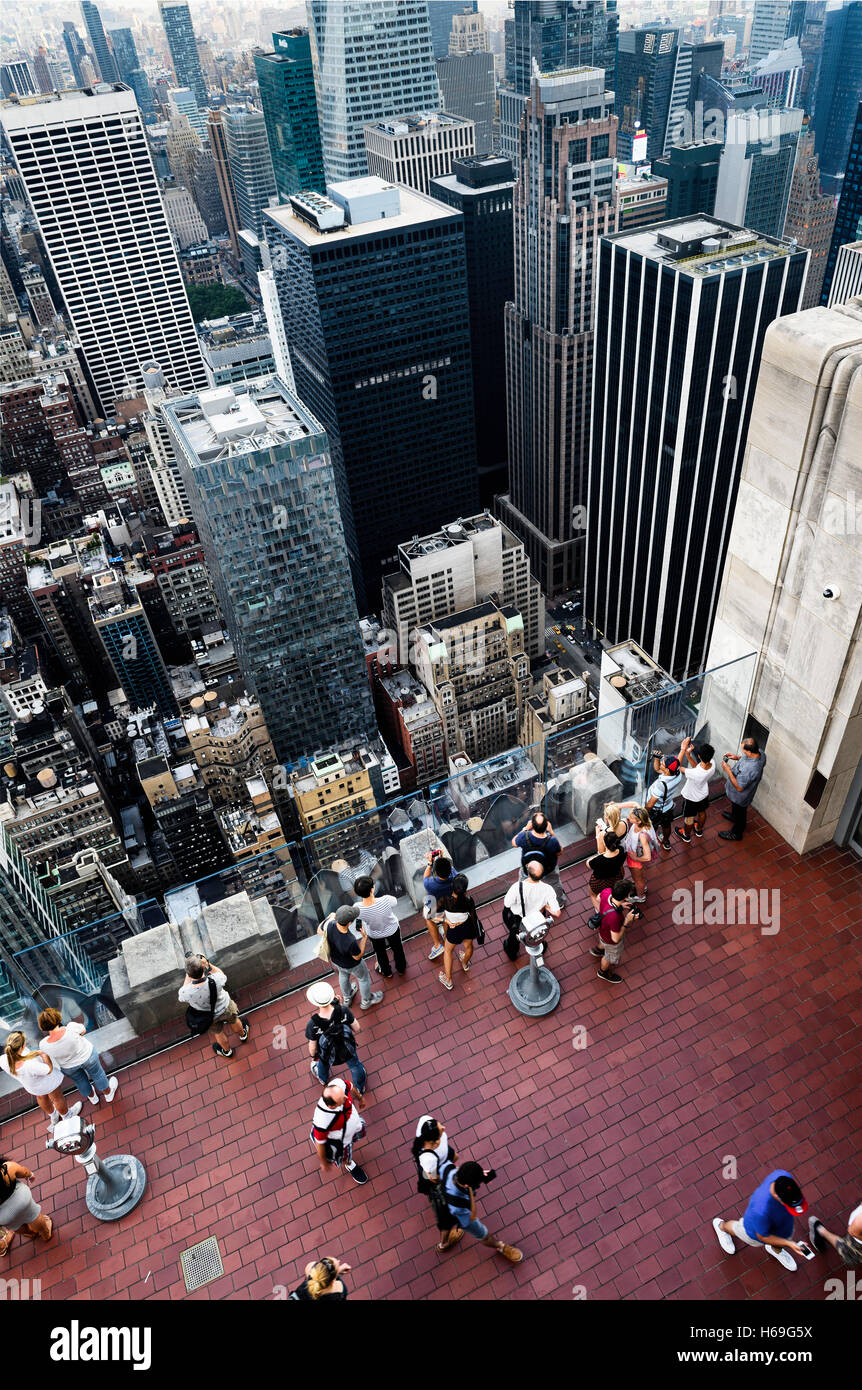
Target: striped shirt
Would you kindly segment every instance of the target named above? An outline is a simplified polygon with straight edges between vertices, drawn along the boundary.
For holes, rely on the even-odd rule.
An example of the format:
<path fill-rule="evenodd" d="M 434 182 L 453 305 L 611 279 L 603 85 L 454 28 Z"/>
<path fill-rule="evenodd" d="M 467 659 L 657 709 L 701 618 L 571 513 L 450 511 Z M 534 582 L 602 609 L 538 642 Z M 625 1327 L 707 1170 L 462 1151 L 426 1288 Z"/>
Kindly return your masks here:
<path fill-rule="evenodd" d="M 353 905 L 359 910 L 361 921 L 365 927 L 368 938 L 372 940 L 387 938 L 399 929 L 399 921 L 395 913 L 397 899 L 390 894 L 374 899 L 373 903 L 358 902 Z"/>

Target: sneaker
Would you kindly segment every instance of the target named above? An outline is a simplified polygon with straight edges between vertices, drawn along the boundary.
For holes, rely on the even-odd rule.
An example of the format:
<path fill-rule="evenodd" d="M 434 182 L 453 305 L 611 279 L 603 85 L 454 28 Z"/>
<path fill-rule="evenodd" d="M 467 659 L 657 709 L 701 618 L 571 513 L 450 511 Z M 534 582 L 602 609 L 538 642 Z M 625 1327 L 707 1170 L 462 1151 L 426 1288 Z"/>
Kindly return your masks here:
<path fill-rule="evenodd" d="M 100 1096 L 94 1089 L 87 1098 L 91 1105 L 96 1106 L 100 1103 Z"/>
<path fill-rule="evenodd" d="M 355 1161 L 351 1160 L 344 1163 L 344 1167 L 354 1181 L 361 1186 L 368 1182 L 368 1175 Z"/>
<path fill-rule="evenodd" d="M 343 1003 L 345 1007 L 349 1006 L 357 991 L 358 985 L 354 982 L 351 989 L 348 991 L 347 995 L 343 997 Z"/>
<path fill-rule="evenodd" d="M 798 1268 L 796 1262 L 787 1250 L 784 1247 L 778 1248 L 767 1244 L 766 1249 L 768 1254 L 779 1261 L 788 1270 L 794 1271 Z"/>
<path fill-rule="evenodd" d="M 119 1083 L 117 1077 L 111 1077 L 109 1080 L 109 1088 L 104 1100 L 108 1103 L 112 1102 L 117 1092 Z"/>
<path fill-rule="evenodd" d="M 53 1132 L 54 1127 L 59 1121 L 61 1117 L 57 1111 L 53 1110 L 47 1124 L 48 1132 Z"/>
<path fill-rule="evenodd" d="M 310 1070 L 313 1077 L 318 1081 L 320 1081 L 319 1073 L 317 1069 L 318 1065 L 317 1060 L 312 1060 L 310 1063 Z"/>
<path fill-rule="evenodd" d="M 250 1032 L 248 1021 L 244 1019 L 238 1020 L 242 1023 L 243 1029 L 242 1033 L 238 1036 L 241 1043 L 245 1043 L 249 1036 L 249 1030 Z"/>
<path fill-rule="evenodd" d="M 721 1230 L 721 1224 L 722 1218 L 716 1216 L 712 1222 L 718 1241 L 723 1251 L 727 1254 L 732 1254 L 736 1253 L 736 1247 L 732 1238 L 728 1232 Z"/>
<path fill-rule="evenodd" d="M 497 1252 L 508 1261 L 514 1264 L 522 1261 L 523 1257 L 522 1251 L 507 1244 L 503 1244 L 497 1248 Z"/>
<path fill-rule="evenodd" d="M 820 1254 L 825 1254 L 828 1249 L 828 1243 L 819 1233 L 823 1224 L 813 1215 L 809 1217 L 808 1225 L 809 1233 L 809 1241 L 812 1247 Z"/>
<path fill-rule="evenodd" d="M 587 925 L 593 930 L 597 930 L 601 923 L 601 915 L 597 913 L 589 917 Z"/>
<path fill-rule="evenodd" d="M 600 960 L 603 957 L 604 953 L 602 948 L 598 946 L 593 946 L 595 947 L 590 948 L 590 955 Z"/>
<path fill-rule="evenodd" d="M 464 972 L 469 972 L 471 965 L 471 960 L 465 960 L 464 953 L 460 952 L 458 954 L 458 958 L 462 965 Z"/>
<path fill-rule="evenodd" d="M 428 957 L 429 961 L 432 961 L 438 958 L 444 951 L 444 947 L 441 943 L 433 948 Z"/>
<path fill-rule="evenodd" d="M 704 830 L 695 828 L 694 833 L 697 838 L 703 838 L 704 834 Z"/>
<path fill-rule="evenodd" d="M 224 1050 L 218 1043 L 212 1043 L 212 1049 L 215 1054 L 222 1057 L 229 1058 L 235 1054 L 233 1049 Z"/>
<path fill-rule="evenodd" d="M 618 984 L 622 983 L 622 977 L 610 970 L 606 975 L 600 968 L 597 972 L 597 977 L 608 983 L 614 984 Z"/>
<path fill-rule="evenodd" d="M 365 1010 L 381 1002 L 384 998 L 384 993 L 380 991 L 378 992 L 372 993 L 368 1001 L 361 1003 L 361 1009 Z"/>
<path fill-rule="evenodd" d="M 82 1102 L 79 1101 L 74 1105 L 68 1108 L 65 1118 L 71 1118 L 79 1115 L 82 1109 Z"/>
<path fill-rule="evenodd" d="M 661 839 L 660 844 L 661 849 L 670 852 L 672 847 L 669 841 L 667 842 Z"/>
<path fill-rule="evenodd" d="M 683 843 L 689 844 L 691 839 L 690 835 L 685 833 L 680 827 L 674 827 L 674 832 Z"/>
<path fill-rule="evenodd" d="M 628 902 L 638 904 L 645 903 L 647 900 L 647 896 L 645 892 L 643 896 L 631 896 L 628 900 Z"/>
<path fill-rule="evenodd" d="M 451 991 L 454 987 L 452 981 L 447 979 L 445 975 L 441 971 L 438 975 L 438 980 L 447 990 Z"/>

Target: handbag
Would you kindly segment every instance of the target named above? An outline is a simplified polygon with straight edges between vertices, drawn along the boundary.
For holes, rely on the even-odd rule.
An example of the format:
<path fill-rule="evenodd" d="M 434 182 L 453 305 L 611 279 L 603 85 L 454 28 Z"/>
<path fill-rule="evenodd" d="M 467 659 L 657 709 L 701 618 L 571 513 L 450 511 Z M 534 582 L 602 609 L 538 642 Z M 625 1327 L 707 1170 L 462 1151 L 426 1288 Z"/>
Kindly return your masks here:
<path fill-rule="evenodd" d="M 209 1011 L 197 1009 L 189 1005 L 186 1012 L 186 1024 L 192 1036 L 199 1036 L 205 1034 L 212 1025 L 215 1015 L 215 1004 L 217 996 L 217 987 L 215 981 L 210 977 L 208 981 L 210 1000 Z"/>
<path fill-rule="evenodd" d="M 314 957 L 328 963 L 331 961 L 331 955 L 327 929 L 329 923 L 334 915 L 330 914 L 325 920 L 322 925 L 323 929 L 314 952 Z"/>
<path fill-rule="evenodd" d="M 523 881 L 519 880 L 518 887 L 521 909 L 520 917 L 504 905 L 503 912 L 503 918 L 504 924 L 507 928 L 507 935 L 503 944 L 504 952 L 511 961 L 516 960 L 520 953 L 520 939 L 519 934 L 523 918 L 526 914 L 523 889 Z"/>

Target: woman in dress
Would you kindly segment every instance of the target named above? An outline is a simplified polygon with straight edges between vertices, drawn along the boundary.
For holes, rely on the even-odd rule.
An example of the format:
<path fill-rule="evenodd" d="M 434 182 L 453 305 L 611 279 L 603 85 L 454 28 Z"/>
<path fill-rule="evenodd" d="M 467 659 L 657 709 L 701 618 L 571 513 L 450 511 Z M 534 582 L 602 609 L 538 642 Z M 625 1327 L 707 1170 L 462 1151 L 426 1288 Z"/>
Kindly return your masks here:
<path fill-rule="evenodd" d="M 478 936 L 478 927 L 475 904 L 468 894 L 468 880 L 464 874 L 456 874 L 453 881 L 451 893 L 440 901 L 445 931 L 443 969 L 438 976 L 440 982 L 448 991 L 453 989 L 452 975 L 453 957 L 457 947 L 463 947 L 457 954 L 465 973 L 469 971 L 475 942 Z"/>
<path fill-rule="evenodd" d="M 0 1157 L 0 1256 L 7 1254 L 17 1234 L 49 1241 L 54 1229 L 52 1218 L 41 1214 L 41 1209 L 34 1199 L 28 1184 L 35 1177 L 32 1171 L 13 1160 Z"/>

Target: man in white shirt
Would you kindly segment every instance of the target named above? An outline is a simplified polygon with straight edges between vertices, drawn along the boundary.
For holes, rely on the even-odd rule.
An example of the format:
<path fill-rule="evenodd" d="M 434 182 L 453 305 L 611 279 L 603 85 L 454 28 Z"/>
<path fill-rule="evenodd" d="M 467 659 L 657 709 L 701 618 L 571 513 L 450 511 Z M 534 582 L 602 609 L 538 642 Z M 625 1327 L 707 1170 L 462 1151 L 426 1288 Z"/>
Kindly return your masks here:
<path fill-rule="evenodd" d="M 249 1024 L 240 1018 L 238 1008 L 225 989 L 226 975 L 201 955 L 191 955 L 186 958 L 186 977 L 178 995 L 179 1001 L 206 1015 L 211 1009 L 209 984 L 210 978 L 216 987 L 215 999 L 212 1006 L 213 1018 L 210 1027 L 214 1031 L 217 1041 L 211 1045 L 216 1054 L 228 1058 L 234 1055 L 227 1032 L 229 1028 L 244 1044 L 249 1034 Z"/>
<path fill-rule="evenodd" d="M 683 843 L 690 844 L 692 828 L 699 839 L 703 836 L 709 800 L 709 784 L 715 774 L 714 749 L 709 743 L 703 743 L 694 751 L 692 738 L 685 738 L 681 746 L 679 759 L 685 782 L 683 793 L 684 827 L 675 827 L 675 832 Z"/>
<path fill-rule="evenodd" d="M 532 914 L 540 913 L 550 921 L 559 919 L 562 910 L 553 888 L 543 881 L 544 866 L 540 861 L 529 861 L 524 867 L 526 871 L 526 877 L 511 886 L 504 899 L 504 904 L 519 920 L 522 929 L 524 918 Z M 513 942 L 511 959 L 515 958 L 515 948 L 518 944 L 516 937 Z M 547 951 L 548 942 L 546 937 L 543 948 Z M 510 930 L 510 940 L 515 935 Z"/>

